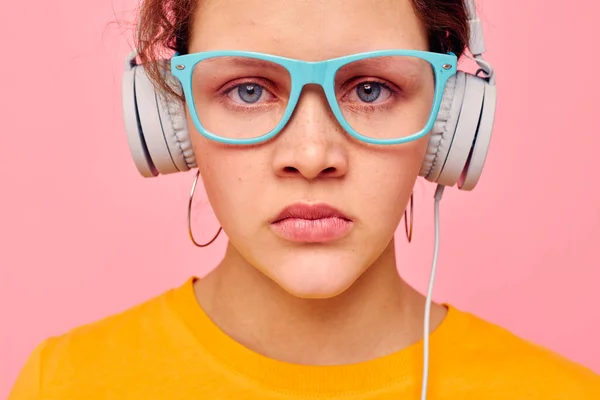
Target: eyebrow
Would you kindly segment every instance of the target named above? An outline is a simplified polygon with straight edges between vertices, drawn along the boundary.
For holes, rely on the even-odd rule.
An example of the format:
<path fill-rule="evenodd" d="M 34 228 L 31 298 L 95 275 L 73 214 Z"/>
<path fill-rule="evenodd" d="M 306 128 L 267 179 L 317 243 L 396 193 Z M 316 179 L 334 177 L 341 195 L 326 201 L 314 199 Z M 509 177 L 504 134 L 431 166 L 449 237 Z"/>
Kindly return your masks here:
<path fill-rule="evenodd" d="M 226 56 L 224 57 L 219 57 L 215 58 L 216 64 L 222 62 L 231 63 L 228 65 L 233 65 L 243 67 L 263 67 L 261 68 L 271 67 L 275 64 L 272 62 L 255 58 L 250 57 L 234 56 Z"/>
<path fill-rule="evenodd" d="M 354 65 L 361 68 L 364 65 L 388 68 L 392 66 L 396 67 L 397 66 L 407 70 L 406 72 L 411 72 L 416 73 L 420 72 L 423 65 L 428 65 L 427 62 L 416 57 L 396 56 L 381 56 L 383 57 L 378 57 L 358 60 L 346 65 Z"/>

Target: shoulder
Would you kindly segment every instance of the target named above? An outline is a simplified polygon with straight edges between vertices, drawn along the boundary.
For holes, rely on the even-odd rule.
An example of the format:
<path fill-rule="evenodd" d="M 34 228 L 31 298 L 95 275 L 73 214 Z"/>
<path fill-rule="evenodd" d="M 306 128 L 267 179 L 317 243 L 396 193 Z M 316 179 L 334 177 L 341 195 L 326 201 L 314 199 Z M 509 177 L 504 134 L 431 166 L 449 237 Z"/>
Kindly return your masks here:
<path fill-rule="evenodd" d="M 150 332 L 155 331 L 168 319 L 172 318 L 173 313 L 169 303 L 169 298 L 172 291 L 170 290 L 127 309 L 90 323 L 79 326 L 59 336 L 50 338 L 46 341 L 47 349 L 60 353 L 66 352 L 86 354 L 86 358 L 102 345 L 102 351 L 117 350 L 113 348 L 125 345 L 138 345 L 141 339 Z"/>
<path fill-rule="evenodd" d="M 151 365 L 153 361 L 147 357 L 151 354 L 162 354 L 175 344 L 168 341 L 185 343 L 187 330 L 174 309 L 172 297 L 177 295 L 178 289 L 172 289 L 123 311 L 70 330 L 63 334 L 46 339 L 33 350 L 19 376 L 13 390 L 13 397 L 9 399 L 34 398 L 31 393 L 45 393 L 58 387 L 71 387 L 95 384 L 89 375 L 91 370 L 107 379 L 127 379 L 128 370 L 135 374 L 133 366 Z"/>
<path fill-rule="evenodd" d="M 462 338 L 460 347 L 462 360 L 471 364 L 471 368 L 492 384 L 501 385 L 506 388 L 512 388 L 516 394 L 526 392 L 534 394 L 529 398 L 582 399 L 600 399 L 600 376 L 588 368 L 571 360 L 557 352 L 519 336 L 507 329 L 472 314 L 455 310 L 464 321 L 467 329 Z"/>

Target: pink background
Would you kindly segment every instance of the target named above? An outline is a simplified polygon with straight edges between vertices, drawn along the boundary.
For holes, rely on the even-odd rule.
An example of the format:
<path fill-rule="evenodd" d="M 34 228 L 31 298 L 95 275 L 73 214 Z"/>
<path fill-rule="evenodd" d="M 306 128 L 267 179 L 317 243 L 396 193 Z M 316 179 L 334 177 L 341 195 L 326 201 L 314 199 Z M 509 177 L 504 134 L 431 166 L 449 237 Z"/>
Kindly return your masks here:
<path fill-rule="evenodd" d="M 120 86 L 123 59 L 129 48 L 124 27 L 109 23 L 116 17 L 131 18 L 132 0 L 64 0 L 49 2 L 5 2 L 0 34 L 3 60 L 0 64 L 2 133 L 0 137 L 0 247 L 0 398 L 5 398 L 28 353 L 44 338 L 124 309 L 183 282 L 191 274 L 201 275 L 216 264 L 224 248 L 223 236 L 209 249 L 196 249 L 187 238 L 185 220 L 186 204 L 193 172 L 154 179 L 141 179 L 130 158 L 121 117 Z M 600 141 L 597 126 L 600 85 L 598 79 L 597 6 L 593 0 L 574 0 L 568 3 L 507 0 L 480 0 L 488 49 L 487 58 L 497 67 L 500 98 L 494 137 L 484 177 L 474 193 L 447 190 L 442 205 L 442 246 L 436 298 L 483 316 L 600 372 L 600 314 L 599 267 L 600 195 L 597 160 Z M 432 186 L 420 181 L 416 190 L 415 241 L 408 247 L 400 228 L 398 238 L 400 271 L 420 290 L 425 290 L 433 242 Z M 206 228 L 196 227 L 201 238 L 208 238 L 218 226 L 208 206 L 200 207 Z"/>

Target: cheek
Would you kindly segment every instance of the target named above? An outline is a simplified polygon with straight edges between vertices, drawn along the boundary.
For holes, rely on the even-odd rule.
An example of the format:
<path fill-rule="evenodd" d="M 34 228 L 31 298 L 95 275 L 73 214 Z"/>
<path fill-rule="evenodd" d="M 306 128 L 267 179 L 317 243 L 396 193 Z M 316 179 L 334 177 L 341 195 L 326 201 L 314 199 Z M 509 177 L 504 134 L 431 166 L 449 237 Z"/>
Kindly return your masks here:
<path fill-rule="evenodd" d="M 355 171 L 359 176 L 356 180 L 357 192 L 362 193 L 361 199 L 363 203 L 360 208 L 371 214 L 373 220 L 378 220 L 383 224 L 387 223 L 384 219 L 389 218 L 389 222 L 396 223 L 402 216 L 406 205 L 411 194 L 426 152 L 428 140 L 428 136 L 415 142 L 383 149 L 376 149 L 374 153 L 365 154 L 360 161 L 362 171 Z"/>
<path fill-rule="evenodd" d="M 210 203 L 217 216 L 223 225 L 228 225 L 228 221 L 236 220 L 241 221 L 248 219 L 239 217 L 253 215 L 252 211 L 259 204 L 260 191 L 256 190 L 264 185 L 269 175 L 268 166 L 263 155 L 253 149 L 238 149 L 221 145 L 196 134 L 192 140 L 198 166 Z"/>

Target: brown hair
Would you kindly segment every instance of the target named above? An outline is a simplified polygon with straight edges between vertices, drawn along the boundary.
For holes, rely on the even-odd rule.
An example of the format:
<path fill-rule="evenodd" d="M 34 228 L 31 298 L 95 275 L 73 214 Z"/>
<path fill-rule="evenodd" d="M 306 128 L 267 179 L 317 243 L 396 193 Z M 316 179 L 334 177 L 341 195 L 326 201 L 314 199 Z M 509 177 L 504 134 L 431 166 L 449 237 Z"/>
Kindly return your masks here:
<path fill-rule="evenodd" d="M 143 0 L 144 4 L 139 13 L 139 29 L 135 42 L 140 63 L 144 64 L 149 77 L 160 90 L 169 95 L 173 95 L 182 100 L 181 95 L 175 92 L 166 82 L 161 72 L 160 64 L 155 62 L 163 58 L 169 58 L 174 51 L 184 54 L 187 52 L 191 22 L 198 2 L 203 0 Z M 468 15 L 465 0 L 412 0 L 414 9 L 427 31 L 430 51 L 445 53 L 452 52 L 460 56 L 466 48 L 469 38 L 469 33 Z"/>

